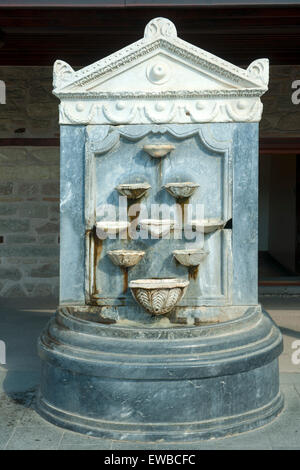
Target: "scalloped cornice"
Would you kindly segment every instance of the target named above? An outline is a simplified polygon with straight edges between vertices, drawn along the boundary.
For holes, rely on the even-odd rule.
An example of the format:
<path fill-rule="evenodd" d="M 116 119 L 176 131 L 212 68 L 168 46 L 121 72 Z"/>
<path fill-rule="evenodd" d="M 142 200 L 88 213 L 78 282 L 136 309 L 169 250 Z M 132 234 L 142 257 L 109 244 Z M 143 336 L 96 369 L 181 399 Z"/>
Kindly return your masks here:
<path fill-rule="evenodd" d="M 262 109 L 260 97 L 268 88 L 268 59 L 257 59 L 245 70 L 235 66 L 213 55 L 178 38 L 174 24 L 165 18 L 155 18 L 146 26 L 144 38 L 99 61 L 78 71 L 74 71 L 67 63 L 59 60 L 54 63 L 54 94 L 61 99 L 60 112 L 60 124 L 126 124 L 214 122 L 254 122 L 260 120 Z"/>

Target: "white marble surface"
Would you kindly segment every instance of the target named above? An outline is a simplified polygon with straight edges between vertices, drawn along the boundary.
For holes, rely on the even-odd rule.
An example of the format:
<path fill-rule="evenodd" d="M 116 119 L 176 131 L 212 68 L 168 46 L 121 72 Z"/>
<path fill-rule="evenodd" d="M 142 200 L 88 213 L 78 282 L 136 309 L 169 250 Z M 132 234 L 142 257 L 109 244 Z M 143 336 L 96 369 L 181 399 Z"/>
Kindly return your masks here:
<path fill-rule="evenodd" d="M 178 38 L 175 26 L 172 22 L 164 18 L 155 18 L 146 25 L 144 38 L 76 72 L 65 62 L 57 60 L 54 65 L 54 94 L 61 100 L 60 109 L 60 124 L 125 124 L 231 122 L 256 122 L 261 119 L 262 107 L 260 97 L 267 89 L 269 74 L 269 59 L 259 59 L 252 62 L 246 70 L 238 67 Z"/>

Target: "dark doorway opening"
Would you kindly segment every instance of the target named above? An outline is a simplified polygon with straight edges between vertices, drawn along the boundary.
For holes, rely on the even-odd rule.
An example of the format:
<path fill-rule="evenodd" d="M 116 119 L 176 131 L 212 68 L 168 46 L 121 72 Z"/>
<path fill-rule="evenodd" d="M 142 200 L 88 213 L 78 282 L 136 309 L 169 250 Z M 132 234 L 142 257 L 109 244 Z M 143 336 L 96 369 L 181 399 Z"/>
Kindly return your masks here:
<path fill-rule="evenodd" d="M 270 155 L 262 154 L 260 158 L 259 191 L 259 255 L 258 259 L 259 275 L 259 281 L 261 285 L 282 284 L 300 285 L 300 219 L 299 215 L 300 199 L 300 155 L 292 154 L 280 154 Z"/>

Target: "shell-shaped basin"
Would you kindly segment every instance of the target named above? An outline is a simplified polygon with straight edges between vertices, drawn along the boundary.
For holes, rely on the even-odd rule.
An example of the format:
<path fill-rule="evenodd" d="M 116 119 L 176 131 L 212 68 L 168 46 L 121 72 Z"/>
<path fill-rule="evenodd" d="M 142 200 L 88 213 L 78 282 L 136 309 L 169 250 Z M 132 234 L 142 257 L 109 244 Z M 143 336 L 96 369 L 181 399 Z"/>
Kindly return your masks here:
<path fill-rule="evenodd" d="M 99 221 L 101 222 L 96 222 L 96 232 L 99 238 L 103 238 L 107 235 L 115 235 L 119 233 L 121 233 L 127 230 L 130 225 L 130 223 L 126 221 Z"/>
<path fill-rule="evenodd" d="M 175 149 L 175 146 L 171 144 L 149 144 L 143 146 L 143 150 L 151 156 L 155 158 L 161 158 L 165 156 L 173 150 Z"/>
<path fill-rule="evenodd" d="M 130 281 L 129 286 L 134 298 L 147 312 L 153 315 L 163 315 L 172 311 L 176 305 L 183 297 L 189 284 L 189 280 L 172 278 L 170 279 L 165 278 L 163 279 L 141 279 Z"/>
<path fill-rule="evenodd" d="M 135 183 L 131 184 L 127 183 L 129 184 L 120 184 L 115 188 L 121 195 L 125 196 L 130 199 L 138 199 L 142 197 L 151 187 L 148 183 Z"/>
<path fill-rule="evenodd" d="M 145 252 L 144 251 L 132 250 L 112 250 L 107 252 L 108 255 L 113 263 L 118 266 L 127 268 L 130 267 L 135 266 L 142 259 L 145 254 Z"/>
<path fill-rule="evenodd" d="M 190 225 L 198 231 L 202 232 L 203 233 L 210 233 L 221 229 L 225 226 L 226 222 L 226 221 L 216 218 L 207 218 L 209 219 L 204 219 L 192 220 Z"/>
<path fill-rule="evenodd" d="M 173 251 L 173 254 L 176 259 L 180 264 L 185 266 L 187 267 L 198 266 L 204 259 L 208 254 L 210 252 L 203 250 L 205 249 L 185 249 L 181 250 L 177 250 Z"/>
<path fill-rule="evenodd" d="M 168 183 L 163 187 L 176 199 L 182 199 L 189 198 L 199 186 L 199 184 L 191 182 L 175 182 L 173 183 Z"/>
<path fill-rule="evenodd" d="M 139 223 L 141 228 L 148 231 L 151 235 L 152 236 L 156 238 L 160 238 L 167 235 L 173 229 L 174 229 L 175 224 L 174 220 L 168 219 L 142 219 Z"/>

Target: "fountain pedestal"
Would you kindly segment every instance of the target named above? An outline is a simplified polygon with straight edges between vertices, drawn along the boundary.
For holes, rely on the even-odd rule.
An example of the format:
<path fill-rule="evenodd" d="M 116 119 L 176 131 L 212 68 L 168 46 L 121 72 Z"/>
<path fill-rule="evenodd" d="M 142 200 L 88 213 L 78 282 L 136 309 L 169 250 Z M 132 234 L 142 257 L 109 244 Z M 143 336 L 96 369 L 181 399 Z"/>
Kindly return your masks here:
<path fill-rule="evenodd" d="M 281 350 L 281 336 L 270 320 L 258 307 L 250 307 L 244 315 L 238 319 L 215 325 L 198 327 L 164 328 L 158 321 L 156 326 L 148 329 L 129 326 L 106 325 L 84 321 L 85 314 L 80 312 L 80 307 L 60 308 L 41 339 L 40 351 L 43 362 L 43 372 L 41 390 L 38 407 L 41 413 L 49 421 L 72 430 L 106 438 L 135 441 L 190 441 L 215 437 L 246 431 L 265 424 L 275 417 L 282 408 L 283 403 L 278 387 L 278 370 L 277 357 Z M 79 310 L 74 314 L 74 308 Z"/>
<path fill-rule="evenodd" d="M 253 62 L 245 71 L 179 39 L 174 25 L 166 19 L 156 18 L 147 25 L 142 40 L 90 66 L 76 72 L 66 63 L 57 60 L 54 69 L 54 93 L 60 98 L 61 152 L 61 231 L 60 304 L 54 317 L 40 337 L 38 349 L 43 363 L 37 408 L 43 417 L 60 426 L 91 435 L 123 440 L 155 442 L 192 441 L 242 432 L 261 426 L 274 419 L 284 406 L 279 387 L 278 357 L 282 349 L 282 339 L 278 328 L 257 302 L 257 203 L 258 125 L 262 111 L 260 97 L 268 88 L 268 62 L 265 58 Z M 150 211 L 156 203 L 161 203 L 159 215 Z M 130 194 L 128 205 L 118 198 Z M 187 227 L 197 228 L 196 236 Z"/>

